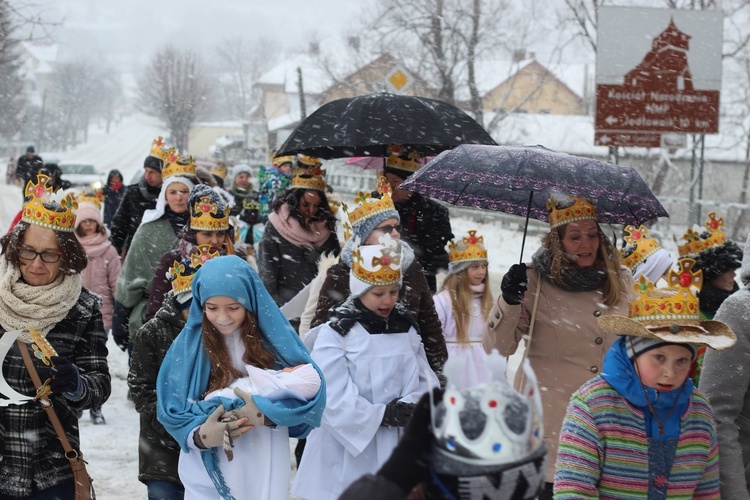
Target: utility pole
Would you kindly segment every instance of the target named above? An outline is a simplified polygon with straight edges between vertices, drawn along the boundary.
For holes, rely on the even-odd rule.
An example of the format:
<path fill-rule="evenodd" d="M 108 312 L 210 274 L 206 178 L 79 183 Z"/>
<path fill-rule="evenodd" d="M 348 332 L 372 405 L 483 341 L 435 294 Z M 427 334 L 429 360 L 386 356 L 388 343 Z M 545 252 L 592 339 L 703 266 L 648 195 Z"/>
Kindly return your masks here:
<path fill-rule="evenodd" d="M 297 67 L 298 79 L 298 90 L 300 101 L 300 122 L 306 118 L 306 109 L 304 89 L 303 81 L 303 77 L 301 67 Z"/>

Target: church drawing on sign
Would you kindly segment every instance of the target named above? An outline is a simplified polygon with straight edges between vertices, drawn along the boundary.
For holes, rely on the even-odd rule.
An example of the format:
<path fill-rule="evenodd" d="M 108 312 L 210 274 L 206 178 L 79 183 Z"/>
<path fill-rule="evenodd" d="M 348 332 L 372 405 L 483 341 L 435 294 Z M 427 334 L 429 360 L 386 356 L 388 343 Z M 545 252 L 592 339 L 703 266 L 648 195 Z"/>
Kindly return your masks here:
<path fill-rule="evenodd" d="M 624 86 L 633 89 L 646 89 L 657 88 L 662 92 L 678 92 L 693 91 L 692 78 L 688 63 L 689 35 L 679 30 L 671 18 L 669 24 L 665 30 L 653 39 L 651 50 L 646 54 L 641 63 L 625 75 Z"/>

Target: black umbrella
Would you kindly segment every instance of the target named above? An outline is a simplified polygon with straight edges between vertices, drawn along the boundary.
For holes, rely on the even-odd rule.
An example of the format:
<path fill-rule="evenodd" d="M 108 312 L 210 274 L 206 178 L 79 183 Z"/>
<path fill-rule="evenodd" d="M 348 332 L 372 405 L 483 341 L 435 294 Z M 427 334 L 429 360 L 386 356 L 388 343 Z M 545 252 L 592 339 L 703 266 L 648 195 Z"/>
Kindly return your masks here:
<path fill-rule="evenodd" d="M 629 224 L 637 225 L 659 217 L 669 217 L 667 212 L 637 172 L 631 167 L 613 165 L 596 160 L 553 151 L 541 146 L 516 147 L 475 145 L 467 144 L 442 153 L 406 180 L 400 188 L 440 199 L 452 204 L 492 210 L 527 217 L 543 221 L 548 221 L 547 203 L 551 194 L 584 196 L 596 205 L 598 221 L 604 223 Z"/>
<path fill-rule="evenodd" d="M 487 132 L 470 116 L 458 108 L 442 101 L 420 97 L 383 93 L 378 93 L 332 101 L 323 105 L 297 126 L 277 152 L 276 156 L 303 154 L 328 159 L 355 156 L 371 156 L 386 157 L 388 144 L 398 144 L 408 150 L 414 149 L 423 156 L 432 155 L 464 143 L 483 144 L 496 144 Z"/>

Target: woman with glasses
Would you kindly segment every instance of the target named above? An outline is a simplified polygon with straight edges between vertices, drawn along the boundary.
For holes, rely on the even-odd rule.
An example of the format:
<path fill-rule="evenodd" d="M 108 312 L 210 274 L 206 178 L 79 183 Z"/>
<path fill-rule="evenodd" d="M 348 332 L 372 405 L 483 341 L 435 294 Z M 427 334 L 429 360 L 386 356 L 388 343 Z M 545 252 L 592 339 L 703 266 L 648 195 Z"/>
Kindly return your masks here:
<path fill-rule="evenodd" d="M 73 449 L 80 450 L 77 412 L 103 405 L 110 395 L 110 376 L 107 363 L 106 337 L 100 311 L 101 299 L 82 286 L 81 272 L 87 265 L 87 255 L 74 235 L 75 203 L 68 197 L 59 201 L 50 201 L 51 188 L 45 188 L 46 176 L 38 175 L 36 185 L 30 180 L 25 191 L 31 197 L 24 207 L 22 219 L 11 232 L 0 238 L 0 335 L 11 342 L 2 362 L 2 374 L 9 387 L 0 391 L 12 401 L 21 395 L 33 398 L 37 392 L 22 355 L 22 349 L 29 353 L 29 362 L 51 391 L 48 398 Z M 6 399 L 0 407 L 0 498 L 74 498 L 74 481 L 70 463 L 46 412 L 38 401 L 17 401 L 8 405 Z M 32 337 L 32 330 L 39 333 L 57 354 L 41 360 L 34 346 L 40 342 Z M 13 335 L 21 342 L 13 342 Z"/>
<path fill-rule="evenodd" d="M 126 350 L 130 339 L 134 339 L 136 333 L 145 321 L 145 315 L 149 301 L 152 279 L 162 256 L 168 251 L 176 247 L 181 239 L 177 236 L 189 220 L 188 202 L 189 194 L 195 185 L 195 167 L 190 156 L 184 163 L 180 157 L 169 162 L 162 172 L 163 182 L 155 209 L 146 210 L 140 225 L 134 234 L 117 283 L 115 314 L 113 318 L 113 337 L 122 350 Z"/>
<path fill-rule="evenodd" d="M 403 274 L 403 285 L 399 292 L 399 302 L 403 303 L 417 321 L 429 364 L 435 373 L 439 375 L 447 356 L 446 344 L 442 332 L 442 328 L 422 266 L 416 259 L 410 246 L 400 239 L 401 228 L 400 217 L 393 204 L 390 187 L 383 177 L 377 187 L 380 198 L 374 198 L 368 193 L 359 193 L 355 200 L 357 204 L 348 214 L 352 229 L 352 233 L 341 252 L 340 260 L 326 269 L 325 279 L 318 295 L 315 315 L 311 322 L 313 328 L 328 321 L 331 308 L 342 302 L 350 295 L 349 278 L 352 262 L 352 252 L 360 245 L 378 245 L 381 239 L 388 237 L 399 242 Z"/>

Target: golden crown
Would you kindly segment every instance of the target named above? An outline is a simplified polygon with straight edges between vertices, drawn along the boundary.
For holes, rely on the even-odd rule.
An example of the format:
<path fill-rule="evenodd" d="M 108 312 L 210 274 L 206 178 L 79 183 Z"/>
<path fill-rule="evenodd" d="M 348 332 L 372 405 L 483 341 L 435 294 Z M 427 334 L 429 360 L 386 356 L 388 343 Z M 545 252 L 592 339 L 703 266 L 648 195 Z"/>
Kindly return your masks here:
<path fill-rule="evenodd" d="M 636 299 L 630 302 L 629 317 L 635 321 L 648 324 L 644 326 L 661 326 L 671 324 L 676 321 L 695 321 L 695 326 L 700 326 L 699 300 L 696 293 L 701 289 L 703 281 L 703 270 L 693 271 L 696 261 L 689 258 L 685 258 L 678 261 L 679 272 L 671 268 L 667 278 L 670 289 L 656 289 L 653 283 L 642 274 L 633 285 Z"/>
<path fill-rule="evenodd" d="M 627 246 L 620 250 L 622 263 L 632 271 L 654 253 L 661 247 L 655 239 L 649 237 L 649 231 L 645 226 L 641 225 L 637 228 L 633 225 L 629 225 L 624 228 L 626 234 L 624 238 L 626 242 Z"/>
<path fill-rule="evenodd" d="M 448 243 L 449 255 L 449 261 L 453 263 L 482 261 L 486 261 L 488 253 L 484 246 L 484 241 L 483 236 L 476 236 L 477 230 L 468 230 L 468 236 L 463 236 L 460 243 L 453 240 Z"/>
<path fill-rule="evenodd" d="M 348 217 L 352 226 L 359 224 L 363 221 L 375 215 L 388 211 L 395 211 L 395 207 L 391 195 L 391 187 L 387 180 L 381 176 L 378 181 L 377 187 L 377 191 L 380 195 L 380 198 L 373 198 L 369 192 L 359 191 L 357 195 L 354 199 L 355 207 L 352 211 L 348 212 Z"/>
<path fill-rule="evenodd" d="M 361 246 L 352 252 L 352 271 L 357 279 L 365 283 L 375 286 L 383 286 L 395 284 L 399 284 L 401 279 L 401 256 L 394 246 L 386 244 L 387 245 L 371 245 Z"/>
<path fill-rule="evenodd" d="M 219 256 L 219 251 L 210 252 L 210 245 L 198 245 L 190 254 L 188 267 L 180 261 L 174 261 L 168 272 L 168 278 L 171 282 L 173 293 L 175 296 L 192 290 L 191 285 L 194 276 L 198 269 L 208 260 Z"/>
<path fill-rule="evenodd" d="M 410 172 L 415 172 L 420 169 L 422 165 L 420 156 L 417 151 L 413 150 L 406 154 L 405 153 L 405 149 L 398 145 L 387 145 L 387 151 L 386 166 Z"/>
<path fill-rule="evenodd" d="M 276 167 L 278 167 L 285 163 L 294 163 L 294 156 L 281 156 L 279 157 L 273 157 L 272 160 L 272 164 Z"/>
<path fill-rule="evenodd" d="M 547 209 L 549 213 L 550 230 L 551 229 L 567 224 L 571 222 L 589 219 L 596 220 L 596 207 L 583 197 L 577 197 L 569 196 L 567 201 L 574 201 L 571 206 L 564 208 L 560 208 L 560 202 L 552 196 L 547 204 Z"/>
<path fill-rule="evenodd" d="M 33 180 L 29 180 L 24 191 L 24 197 L 31 197 L 24 205 L 21 221 L 58 231 L 73 232 L 76 218 L 75 214 L 78 204 L 70 193 L 64 194 L 61 189 L 55 194 L 47 184 L 50 179 L 47 175 L 37 173 L 37 181 L 35 185 Z M 45 208 L 43 204 L 49 201 L 55 202 L 60 205 L 63 211 L 59 212 Z"/>
<path fill-rule="evenodd" d="M 184 157 L 179 154 L 175 148 L 170 148 L 168 151 L 168 155 L 165 159 L 165 165 L 162 171 L 162 178 L 166 179 L 173 176 L 195 176 L 196 169 L 193 157 L 189 155 Z"/>
<path fill-rule="evenodd" d="M 319 158 L 311 156 L 303 155 L 299 154 L 297 157 L 298 162 L 304 166 L 309 167 L 322 167 L 322 162 Z"/>
<path fill-rule="evenodd" d="M 326 191 L 326 185 L 325 181 L 326 171 L 318 166 L 317 167 L 299 168 L 294 168 L 294 175 L 291 184 L 291 188 L 294 188 L 310 190 Z"/>
<path fill-rule="evenodd" d="M 152 146 L 149 152 L 149 156 L 150 156 L 166 161 L 169 155 L 169 151 L 167 150 L 165 141 L 163 140 L 162 136 L 158 136 L 152 143 Z"/>
<path fill-rule="evenodd" d="M 228 172 L 227 167 L 222 161 L 216 164 L 212 164 L 209 168 L 210 173 L 219 177 L 224 180 L 227 176 Z"/>
<path fill-rule="evenodd" d="M 715 212 L 709 212 L 705 225 L 706 231 L 702 231 L 697 226 L 694 228 L 688 228 L 682 239 L 686 241 L 683 245 L 678 245 L 679 257 L 695 257 L 701 252 L 715 246 L 723 245 L 726 241 L 726 237 L 723 231 L 724 223 L 723 217 L 717 217 Z"/>
<path fill-rule="evenodd" d="M 90 203 L 101 209 L 104 198 L 103 189 L 99 188 L 92 191 L 87 191 L 83 192 L 76 197 L 79 204 L 85 202 Z"/>
<path fill-rule="evenodd" d="M 194 204 L 190 216 L 190 228 L 199 231 L 225 231 L 229 229 L 229 212 L 228 207 L 220 208 L 217 202 L 213 200 L 210 196 L 201 196 Z"/>

